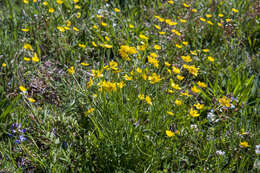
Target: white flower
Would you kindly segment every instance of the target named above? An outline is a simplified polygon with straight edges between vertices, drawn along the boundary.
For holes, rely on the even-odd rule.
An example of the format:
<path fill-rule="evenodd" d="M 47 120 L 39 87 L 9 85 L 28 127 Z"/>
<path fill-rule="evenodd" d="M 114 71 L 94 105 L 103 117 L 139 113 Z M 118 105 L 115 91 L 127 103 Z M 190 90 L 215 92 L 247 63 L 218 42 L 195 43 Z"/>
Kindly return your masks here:
<path fill-rule="evenodd" d="M 191 124 L 190 128 L 193 130 L 198 131 L 197 125 L 195 124 Z"/>
<path fill-rule="evenodd" d="M 256 151 L 255 149 L 256 154 L 260 154 L 260 144 L 258 145 L 256 145 Z"/>
<path fill-rule="evenodd" d="M 216 153 L 217 155 L 221 155 L 221 156 L 225 155 L 225 151 L 217 150 Z"/>
<path fill-rule="evenodd" d="M 211 112 L 210 111 L 207 115 L 207 117 L 210 123 L 211 122 L 212 123 L 213 122 L 217 122 L 220 120 L 216 119 L 216 115 Z"/>

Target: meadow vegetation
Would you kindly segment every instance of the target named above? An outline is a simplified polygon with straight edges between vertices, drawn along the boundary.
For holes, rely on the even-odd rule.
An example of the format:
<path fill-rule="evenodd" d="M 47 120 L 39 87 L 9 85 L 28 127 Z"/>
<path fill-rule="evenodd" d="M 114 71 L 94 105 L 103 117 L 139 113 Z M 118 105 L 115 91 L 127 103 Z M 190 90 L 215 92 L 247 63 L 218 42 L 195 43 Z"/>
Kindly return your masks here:
<path fill-rule="evenodd" d="M 254 0 L 107 0 L 0 0 L 0 11 L 0 172 L 158 172 L 257 172 L 260 168 L 260 132 L 259 128 L 260 118 L 260 91 L 259 87 L 260 59 L 260 3 Z"/>

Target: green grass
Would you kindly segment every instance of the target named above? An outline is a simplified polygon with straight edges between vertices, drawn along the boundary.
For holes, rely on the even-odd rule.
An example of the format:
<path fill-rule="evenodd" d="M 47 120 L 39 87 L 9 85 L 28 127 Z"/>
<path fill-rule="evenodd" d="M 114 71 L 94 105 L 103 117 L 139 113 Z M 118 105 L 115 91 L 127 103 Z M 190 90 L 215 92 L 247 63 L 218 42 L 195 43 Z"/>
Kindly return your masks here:
<path fill-rule="evenodd" d="M 259 41 L 260 27 L 259 2 L 249 0 L 207 1 L 174 1 L 173 5 L 169 1 L 155 0 L 117 0 L 105 2 L 104 0 L 79 0 L 78 4 L 71 0 L 63 0 L 63 4 L 48 0 L 39 2 L 14 0 L 2 0 L 0 6 L 0 99 L 0 172 L 159 172 L 259 172 L 259 156 L 256 152 L 256 146 L 260 144 L 259 122 L 260 102 L 259 78 L 260 60 L 260 46 Z M 29 43 L 33 49 L 23 47 Z M 155 50 L 155 44 L 162 47 Z M 197 83 L 204 82 L 205 87 Z M 50 8 L 54 9 L 53 13 L 49 12 Z M 198 103 L 204 104 L 200 109 Z M 121 11 L 116 12 L 115 7 Z"/>

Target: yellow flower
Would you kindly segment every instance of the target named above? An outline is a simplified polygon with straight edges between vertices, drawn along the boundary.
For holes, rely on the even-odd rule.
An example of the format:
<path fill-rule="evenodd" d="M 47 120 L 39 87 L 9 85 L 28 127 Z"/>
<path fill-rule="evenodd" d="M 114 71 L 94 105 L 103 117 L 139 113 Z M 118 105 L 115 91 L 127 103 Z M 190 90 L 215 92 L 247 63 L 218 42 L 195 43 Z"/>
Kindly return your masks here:
<path fill-rule="evenodd" d="M 184 77 L 180 75 L 177 75 L 177 79 L 181 81 L 185 78 Z"/>
<path fill-rule="evenodd" d="M 99 78 L 103 77 L 103 73 L 102 75 L 103 71 L 101 70 L 93 70 L 95 69 L 91 70 L 92 74 L 94 78 Z"/>
<path fill-rule="evenodd" d="M 148 62 L 153 65 L 157 68 L 159 67 L 159 61 L 155 58 L 151 57 L 153 56 L 148 56 Z"/>
<path fill-rule="evenodd" d="M 161 22 L 164 22 L 166 20 L 163 18 L 159 18 L 160 23 Z"/>
<path fill-rule="evenodd" d="M 120 12 L 120 9 L 116 8 L 114 8 L 115 13 L 116 12 Z"/>
<path fill-rule="evenodd" d="M 172 79 L 170 79 L 170 83 L 169 81 L 171 87 L 177 90 L 181 90 L 181 86 L 180 88 L 179 85 L 174 83 Z"/>
<path fill-rule="evenodd" d="M 197 83 L 199 87 L 200 86 L 202 88 L 204 88 L 208 86 L 203 82 L 198 81 Z"/>
<path fill-rule="evenodd" d="M 70 75 L 73 75 L 75 72 L 74 67 L 72 66 L 67 70 Z"/>
<path fill-rule="evenodd" d="M 26 61 L 30 61 L 31 59 L 27 57 L 24 57 L 25 62 Z"/>
<path fill-rule="evenodd" d="M 6 67 L 6 63 L 4 63 L 3 62 L 2 67 Z"/>
<path fill-rule="evenodd" d="M 29 44 L 24 44 L 24 49 L 28 50 L 26 49 L 28 49 L 32 51 L 33 51 L 33 49 L 31 45 Z"/>
<path fill-rule="evenodd" d="M 22 86 L 19 86 L 19 89 L 23 92 L 27 92 L 27 90 L 24 86 L 20 85 Z"/>
<path fill-rule="evenodd" d="M 79 29 L 75 27 L 73 27 L 73 30 L 77 32 L 79 31 Z"/>
<path fill-rule="evenodd" d="M 176 130 L 175 133 L 176 135 L 180 135 L 180 131 L 178 130 Z"/>
<path fill-rule="evenodd" d="M 208 60 L 212 62 L 214 62 L 214 58 L 210 56 L 208 56 Z"/>
<path fill-rule="evenodd" d="M 84 62 L 81 62 L 81 65 L 84 66 L 89 66 L 89 64 Z"/>
<path fill-rule="evenodd" d="M 63 2 L 63 0 L 56 0 L 57 4 L 62 4 Z"/>
<path fill-rule="evenodd" d="M 192 9 L 192 12 L 196 13 L 197 11 L 197 9 Z"/>
<path fill-rule="evenodd" d="M 34 53 L 34 57 L 33 55 L 32 60 L 34 62 L 39 62 L 40 59 L 39 58 L 37 54 L 38 53 Z"/>
<path fill-rule="evenodd" d="M 65 28 L 60 26 L 58 26 L 57 29 L 61 32 L 65 32 Z"/>
<path fill-rule="evenodd" d="M 187 46 L 188 44 L 189 43 L 185 41 L 181 42 L 183 43 L 183 45 Z"/>
<path fill-rule="evenodd" d="M 101 25 L 105 27 L 107 26 L 107 23 L 103 22 L 101 22 Z"/>
<path fill-rule="evenodd" d="M 174 4 L 174 1 L 170 0 L 168 0 L 169 5 L 170 4 Z"/>
<path fill-rule="evenodd" d="M 177 49 L 178 48 L 182 48 L 182 46 L 178 44 L 176 44 Z"/>
<path fill-rule="evenodd" d="M 240 146 L 246 148 L 251 146 L 247 143 L 249 142 L 243 141 L 245 142 L 240 142 Z"/>
<path fill-rule="evenodd" d="M 197 55 L 196 51 L 190 51 L 191 54 L 197 56 Z"/>
<path fill-rule="evenodd" d="M 78 0 L 73 0 L 74 3 L 78 3 L 80 1 Z"/>
<path fill-rule="evenodd" d="M 84 49 L 85 47 L 86 49 L 86 45 L 84 44 L 80 44 L 79 42 L 78 46 Z"/>
<path fill-rule="evenodd" d="M 78 12 L 76 17 L 79 18 L 81 17 L 81 13 L 79 12 Z"/>
<path fill-rule="evenodd" d="M 247 132 L 243 129 L 241 129 L 241 134 L 244 135 L 248 135 L 250 133 L 248 132 Z"/>
<path fill-rule="evenodd" d="M 170 131 L 171 130 L 166 130 L 166 134 L 168 137 L 172 137 L 175 136 L 174 132 Z"/>
<path fill-rule="evenodd" d="M 124 76 L 123 76 L 125 80 L 129 81 L 132 80 L 132 77 L 127 75 L 126 73 Z"/>
<path fill-rule="evenodd" d="M 159 32 L 160 35 L 165 35 L 167 33 L 165 32 Z"/>
<path fill-rule="evenodd" d="M 66 22 L 66 26 L 69 27 L 70 27 L 71 23 L 69 20 L 67 21 Z"/>
<path fill-rule="evenodd" d="M 47 0 L 46 2 L 45 0 L 43 3 L 44 6 L 47 6 L 48 4 Z"/>
<path fill-rule="evenodd" d="M 112 48 L 113 46 L 108 44 L 104 44 L 104 47 L 107 48 Z"/>
<path fill-rule="evenodd" d="M 180 69 L 174 66 L 172 66 L 172 70 L 175 74 L 179 74 L 180 73 Z"/>
<path fill-rule="evenodd" d="M 175 104 L 179 106 L 182 105 L 182 101 L 178 99 L 176 99 L 175 102 Z"/>
<path fill-rule="evenodd" d="M 173 94 L 175 92 L 173 90 L 169 89 L 165 90 L 170 94 Z"/>
<path fill-rule="evenodd" d="M 189 4 L 183 3 L 184 7 L 189 8 L 191 6 Z"/>
<path fill-rule="evenodd" d="M 198 104 L 194 104 L 194 105 L 198 110 L 199 108 L 199 110 L 204 108 L 204 104 L 196 103 Z"/>
<path fill-rule="evenodd" d="M 206 21 L 206 19 L 201 17 L 200 16 L 200 20 L 204 22 Z"/>
<path fill-rule="evenodd" d="M 190 56 L 188 55 L 186 56 L 181 56 L 182 60 L 186 62 L 191 62 L 192 60 Z"/>
<path fill-rule="evenodd" d="M 171 19 L 165 19 L 165 22 L 168 24 L 172 22 Z"/>
<path fill-rule="evenodd" d="M 93 85 L 93 81 L 92 78 L 89 78 L 89 82 L 88 80 L 86 87 L 87 85 L 87 88 L 89 88 Z"/>
<path fill-rule="evenodd" d="M 116 71 L 118 70 L 118 63 L 114 61 L 110 61 L 109 64 L 109 68 Z"/>
<path fill-rule="evenodd" d="M 183 67 L 184 68 L 188 70 L 189 72 L 190 73 L 195 76 L 199 75 L 198 74 L 198 72 L 199 68 L 197 68 L 193 65 L 191 66 L 184 64 Z"/>
<path fill-rule="evenodd" d="M 202 51 L 206 53 L 209 52 L 209 49 L 202 49 Z"/>
<path fill-rule="evenodd" d="M 146 36 L 142 34 L 140 34 L 139 37 L 141 39 L 147 40 L 150 39 Z"/>
<path fill-rule="evenodd" d="M 155 58 L 159 57 L 157 56 L 159 55 L 153 52 L 151 52 L 150 55 L 151 57 Z"/>
<path fill-rule="evenodd" d="M 30 31 L 29 30 L 28 28 L 22 28 L 21 31 L 26 32 Z"/>
<path fill-rule="evenodd" d="M 181 33 L 178 31 L 174 29 L 172 29 L 171 32 L 177 34 L 175 35 L 181 36 Z"/>
<path fill-rule="evenodd" d="M 227 17 L 226 22 L 230 22 L 232 20 L 228 18 Z"/>
<path fill-rule="evenodd" d="M 169 24 L 167 25 L 174 26 L 178 24 L 179 23 L 170 21 L 166 23 Z"/>
<path fill-rule="evenodd" d="M 172 65 L 170 63 L 166 61 L 165 64 L 166 67 L 170 67 Z"/>
<path fill-rule="evenodd" d="M 142 75 L 142 78 L 145 80 L 147 80 L 147 76 L 144 72 Z"/>
<path fill-rule="evenodd" d="M 224 17 L 225 16 L 221 13 L 217 15 L 220 17 Z"/>
<path fill-rule="evenodd" d="M 123 88 L 126 84 L 122 81 L 118 83 L 117 84 L 118 88 Z"/>
<path fill-rule="evenodd" d="M 28 101 L 32 103 L 34 103 L 36 100 L 32 98 L 28 97 L 27 96 Z"/>
<path fill-rule="evenodd" d="M 116 83 L 111 82 L 103 81 L 101 85 L 102 86 L 100 87 L 105 89 L 105 91 L 109 92 L 116 91 L 117 90 L 116 85 L 117 87 Z"/>
<path fill-rule="evenodd" d="M 133 29 L 134 27 L 134 25 L 133 24 L 129 24 L 129 28 Z"/>
<path fill-rule="evenodd" d="M 198 117 L 200 115 L 197 110 L 195 110 L 192 108 L 191 107 L 189 114 L 193 117 Z"/>
<path fill-rule="evenodd" d="M 92 40 L 92 44 L 94 47 L 98 47 L 98 45 L 93 41 Z"/>
<path fill-rule="evenodd" d="M 54 13 L 55 9 L 54 11 L 54 8 L 49 8 L 48 12 L 49 10 L 49 13 Z"/>
<path fill-rule="evenodd" d="M 94 112 L 95 109 L 94 108 L 90 108 L 89 110 L 85 112 L 85 116 L 87 116 Z"/>
<path fill-rule="evenodd" d="M 198 93 L 200 93 L 200 89 L 194 85 L 191 89 L 191 91 L 197 94 Z"/>
<path fill-rule="evenodd" d="M 237 10 L 238 9 L 232 8 L 232 11 L 236 13 L 240 12 Z"/>
<path fill-rule="evenodd" d="M 77 5 L 75 5 L 75 9 L 81 9 L 81 6 Z"/>
<path fill-rule="evenodd" d="M 131 47 L 126 45 L 121 45 L 119 51 L 120 56 L 125 60 L 130 60 L 129 56 L 128 55 L 136 54 L 137 52 L 136 48 L 135 47 Z"/>
<path fill-rule="evenodd" d="M 137 66 L 136 71 L 137 73 L 141 74 L 142 73 L 142 69 L 138 67 Z"/>
<path fill-rule="evenodd" d="M 138 45 L 137 48 L 138 50 L 143 51 L 147 48 L 146 44 L 142 44 L 144 45 Z"/>
<path fill-rule="evenodd" d="M 171 116 L 174 116 L 174 113 L 170 111 L 167 111 L 167 114 Z"/>
<path fill-rule="evenodd" d="M 140 100 L 144 100 L 145 97 L 144 94 L 139 93 L 138 96 L 138 97 Z"/>
<path fill-rule="evenodd" d="M 105 39 L 108 41 L 110 41 L 110 38 L 107 36 L 105 36 Z"/>
<path fill-rule="evenodd" d="M 24 3 L 27 4 L 29 3 L 29 0 L 24 0 Z"/>
<path fill-rule="evenodd" d="M 101 19 L 103 17 L 101 15 L 97 15 L 96 14 L 97 18 Z"/>
<path fill-rule="evenodd" d="M 161 80 L 160 75 L 158 75 L 155 73 L 152 74 L 152 75 L 148 77 L 148 79 L 152 85 L 153 84 L 160 82 L 162 79 Z"/>
<path fill-rule="evenodd" d="M 189 94 L 188 90 L 184 91 L 186 92 L 180 94 L 180 96 L 186 96 L 190 97 L 193 96 Z"/>
<path fill-rule="evenodd" d="M 213 25 L 214 25 L 211 21 L 207 21 L 208 24 Z"/>
<path fill-rule="evenodd" d="M 223 97 L 219 99 L 219 103 L 223 106 L 228 108 L 231 107 L 231 103 L 230 105 L 231 99 L 225 96 L 223 96 Z"/>
<path fill-rule="evenodd" d="M 186 23 L 188 21 L 184 19 L 180 19 L 181 24 L 182 23 Z"/>
<path fill-rule="evenodd" d="M 151 99 L 148 95 L 147 97 L 146 95 L 145 100 L 147 103 L 147 104 L 152 105 Z"/>
<path fill-rule="evenodd" d="M 208 18 L 211 18 L 213 16 L 210 14 L 206 14 L 207 19 Z"/>
<path fill-rule="evenodd" d="M 154 49 L 159 50 L 161 49 L 161 46 L 157 45 L 154 45 Z"/>
<path fill-rule="evenodd" d="M 181 33 L 177 31 L 174 33 L 179 36 L 181 36 Z"/>
<path fill-rule="evenodd" d="M 219 22 L 216 24 L 220 27 L 222 27 L 223 26 L 221 22 L 220 24 Z"/>
<path fill-rule="evenodd" d="M 97 25 L 93 25 L 92 29 L 93 28 L 94 29 L 98 29 L 98 26 Z"/>

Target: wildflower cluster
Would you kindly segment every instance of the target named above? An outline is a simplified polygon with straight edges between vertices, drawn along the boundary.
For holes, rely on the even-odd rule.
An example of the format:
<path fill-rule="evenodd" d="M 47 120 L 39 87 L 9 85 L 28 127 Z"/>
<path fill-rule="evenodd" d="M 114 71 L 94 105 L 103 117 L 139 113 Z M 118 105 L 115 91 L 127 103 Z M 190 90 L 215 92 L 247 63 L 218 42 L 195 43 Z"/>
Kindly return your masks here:
<path fill-rule="evenodd" d="M 70 170 L 103 172 L 107 170 L 114 172 L 121 170 L 156 172 L 181 172 L 187 168 L 197 172 L 206 172 L 217 164 L 215 171 L 229 169 L 233 164 L 237 167 L 230 172 L 236 172 L 238 167 L 235 163 L 243 157 L 241 153 L 252 150 L 254 136 L 249 130 L 245 131 L 240 127 L 247 129 L 249 124 L 246 115 L 252 113 L 251 109 L 242 109 L 251 104 L 257 104 L 256 96 L 257 81 L 253 89 L 252 70 L 244 75 L 236 75 L 240 68 L 232 66 L 243 55 L 241 50 L 250 51 L 243 46 L 249 45 L 255 49 L 257 43 L 241 29 L 242 17 L 240 7 L 247 3 L 205 1 L 156 1 L 149 0 L 140 2 L 116 0 L 112 1 L 106 0 L 24 0 L 16 3 L 8 3 L 8 15 L 3 15 L 0 11 L 0 22 L 7 23 L 8 27 L 0 26 L 6 29 L 15 26 L 9 40 L 0 44 L 4 50 L 0 50 L 0 76 L 5 80 L 0 80 L 0 91 L 9 99 L 18 96 L 16 105 L 21 105 L 22 113 L 0 110 L 0 121 L 24 122 L 34 126 L 35 134 L 26 134 L 27 129 L 20 127 L 25 123 L 11 125 L 8 134 L 16 139 L 16 144 L 23 143 L 28 137 L 33 139 L 29 146 L 15 145 L 28 153 L 27 158 L 34 158 L 28 167 L 40 164 L 41 168 L 53 170 L 60 169 L 62 173 Z M 4 31 L 0 35 L 0 40 L 6 40 L 8 34 Z M 250 57 L 250 61 L 256 59 L 251 52 L 246 52 Z M 22 6 L 17 9 L 11 8 L 12 4 Z M 63 171 L 64 163 L 68 164 L 68 169 Z M 130 163 L 129 169 L 120 169 Z M 8 57 L 5 51 L 13 50 Z M 249 159 L 240 162 L 245 166 Z M 85 165 L 86 170 L 79 168 L 79 165 Z M 253 122 L 257 121 L 257 116 L 252 116 Z M 254 152 L 259 153 L 259 145 Z M 142 160 L 144 165 L 136 162 Z M 199 163 L 204 163 L 193 169 Z M 17 20 L 16 13 L 21 20 Z M 190 149 L 199 149 L 194 152 Z M 16 42 L 10 41 L 12 37 Z M 18 47 L 12 48 L 16 43 Z M 39 150 L 44 151 L 38 155 Z M 38 149 L 30 151 L 34 147 Z M 225 163 L 228 157 L 229 163 Z"/>

